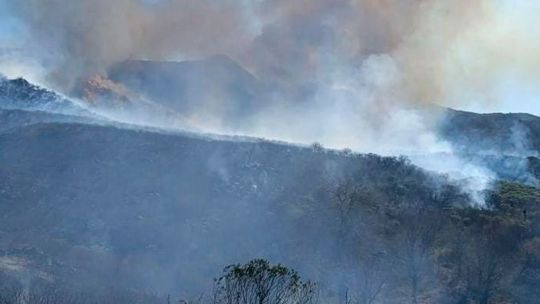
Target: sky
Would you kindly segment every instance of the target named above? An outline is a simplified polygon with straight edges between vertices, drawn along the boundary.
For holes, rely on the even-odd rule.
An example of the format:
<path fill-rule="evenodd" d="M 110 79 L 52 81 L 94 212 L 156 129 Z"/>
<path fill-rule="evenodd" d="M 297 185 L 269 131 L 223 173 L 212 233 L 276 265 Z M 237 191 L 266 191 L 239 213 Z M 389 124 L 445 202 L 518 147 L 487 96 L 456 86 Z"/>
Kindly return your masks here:
<path fill-rule="evenodd" d="M 495 91 L 494 94 L 498 100 L 494 103 L 490 104 L 471 98 L 468 104 L 462 106 L 464 109 L 477 112 L 515 112 L 532 113 L 540 116 L 540 74 L 538 69 L 533 65 L 530 71 L 526 71 L 525 75 L 517 68 L 504 70 L 497 78 L 494 82 Z M 540 60 L 540 20 L 537 14 L 540 10 L 540 1 L 533 0 L 529 1 L 523 0 L 501 0 L 496 1 L 498 9 L 498 22 L 512 29 L 511 34 L 531 43 L 526 47 L 530 48 L 529 52 L 537 55 L 533 55 L 538 60 Z M 519 57 L 522 51 L 518 42 L 514 56 Z M 512 57 L 507 60 L 511 61 Z"/>
<path fill-rule="evenodd" d="M 20 35 L 24 35 L 24 27 L 22 23 L 14 16 L 10 15 L 10 12 L 7 7 L 6 1 L 2 0 L 0 3 L 0 46 L 2 49 L 9 48 L 16 45 L 18 39 Z"/>

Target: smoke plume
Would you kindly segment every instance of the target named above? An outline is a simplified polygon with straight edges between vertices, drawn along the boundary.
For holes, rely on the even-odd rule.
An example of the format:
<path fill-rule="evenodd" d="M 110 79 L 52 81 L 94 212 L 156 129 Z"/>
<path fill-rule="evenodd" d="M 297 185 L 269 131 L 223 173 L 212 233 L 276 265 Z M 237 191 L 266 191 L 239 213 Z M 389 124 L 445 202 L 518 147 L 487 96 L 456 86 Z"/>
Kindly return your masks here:
<path fill-rule="evenodd" d="M 297 87 L 327 81 L 328 74 L 344 67 L 359 67 L 372 56 L 388 55 L 403 75 L 402 88 L 412 102 L 433 102 L 452 105 L 481 100 L 496 101 L 495 90 L 502 77 L 509 74 L 524 79 L 538 73 L 540 68 L 536 52 L 539 48 L 538 32 L 525 14 L 539 5 L 532 3 L 523 5 L 505 1 L 381 0 L 314 0 L 272 0 L 258 1 L 236 0 L 217 1 L 211 0 L 121 0 L 112 2 L 103 0 L 30 0 L 8 3 L 8 8 L 21 20 L 29 34 L 24 45 L 27 50 L 31 48 L 46 66 L 50 82 L 61 88 L 70 88 L 77 76 L 103 71 L 113 63 L 131 58 L 158 60 L 174 60 L 205 57 L 214 54 L 228 55 L 263 79 Z"/>

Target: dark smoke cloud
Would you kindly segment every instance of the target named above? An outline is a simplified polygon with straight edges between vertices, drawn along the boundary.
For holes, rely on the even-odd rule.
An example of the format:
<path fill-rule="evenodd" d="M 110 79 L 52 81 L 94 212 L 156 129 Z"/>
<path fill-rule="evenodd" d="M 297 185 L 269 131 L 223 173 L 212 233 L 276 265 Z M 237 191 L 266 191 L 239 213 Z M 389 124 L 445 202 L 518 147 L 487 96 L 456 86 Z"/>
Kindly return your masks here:
<path fill-rule="evenodd" d="M 316 75 L 337 59 L 356 65 L 370 55 L 389 53 L 397 47 L 404 35 L 412 31 L 419 1 L 363 1 L 347 1 L 343 0 L 331 1 L 318 0 L 312 1 L 303 0 L 295 1 L 272 0 L 263 2 L 261 15 L 265 22 L 261 34 L 254 40 L 252 55 L 253 64 L 261 75 L 272 75 L 296 79 Z"/>
<path fill-rule="evenodd" d="M 368 55 L 402 53 L 405 47 L 402 65 L 407 68 L 409 61 L 416 65 L 421 58 L 410 58 L 409 52 L 436 57 L 443 54 L 425 45 L 431 54 L 424 54 L 417 47 L 418 42 L 410 43 L 410 37 L 419 32 L 426 35 L 425 40 L 434 36 L 423 29 L 433 26 L 442 27 L 434 31 L 450 40 L 453 33 L 443 26 L 451 24 L 456 34 L 466 24 L 461 16 L 465 8 L 478 19 L 481 9 L 467 1 L 457 1 L 443 5 L 447 1 L 397 0 L 312 0 L 285 1 L 281 0 L 251 1 L 235 0 L 218 1 L 214 0 L 120 0 L 116 1 L 98 0 L 31 0 L 12 3 L 12 9 L 27 25 L 31 34 L 30 45 L 40 49 L 51 66 L 50 76 L 56 85 L 69 88 L 75 75 L 100 72 L 114 62 L 131 58 L 161 60 L 171 60 L 183 58 L 203 57 L 218 53 L 229 55 L 247 66 L 259 76 L 274 81 L 299 83 L 313 81 L 322 74 L 326 73 L 329 65 L 344 64 L 360 64 Z M 434 21 L 427 25 L 425 19 L 443 17 L 442 25 Z M 436 9 L 443 10 L 443 16 L 436 16 Z"/>
<path fill-rule="evenodd" d="M 523 82 L 540 71 L 540 65 L 536 55 L 539 33 L 523 22 L 523 11 L 533 10 L 535 6 L 512 11 L 513 2 L 506 0 L 457 1 L 435 0 L 170 0 L 29 0 L 11 2 L 9 10 L 26 24 L 30 36 L 25 47 L 34 50 L 33 54 L 40 57 L 49 75 L 49 82 L 64 89 L 72 87 L 77 76 L 103 71 L 113 63 L 127 59 L 176 60 L 200 58 L 216 54 L 228 55 L 266 81 L 295 87 L 320 85 L 329 81 L 328 75 L 355 67 L 359 69 L 370 56 L 387 55 L 403 76 L 401 88 L 411 101 L 432 102 L 454 105 L 460 101 L 475 99 L 497 100 L 493 93 L 501 74 L 512 72 Z"/>
<path fill-rule="evenodd" d="M 56 0 L 30 0 L 13 3 L 12 8 L 29 28 L 33 38 L 29 42 L 29 47 L 39 48 L 44 60 L 51 61 L 50 79 L 54 84 L 63 88 L 69 88 L 78 76 L 101 72 L 113 63 L 131 58 L 170 60 L 176 57 L 203 56 L 219 53 L 233 52 L 242 47 L 248 37 L 246 6 L 239 1 L 188 0 L 178 1 L 173 0 L 153 1 L 119 0 L 115 1 L 101 0 L 78 0 L 74 1 Z"/>

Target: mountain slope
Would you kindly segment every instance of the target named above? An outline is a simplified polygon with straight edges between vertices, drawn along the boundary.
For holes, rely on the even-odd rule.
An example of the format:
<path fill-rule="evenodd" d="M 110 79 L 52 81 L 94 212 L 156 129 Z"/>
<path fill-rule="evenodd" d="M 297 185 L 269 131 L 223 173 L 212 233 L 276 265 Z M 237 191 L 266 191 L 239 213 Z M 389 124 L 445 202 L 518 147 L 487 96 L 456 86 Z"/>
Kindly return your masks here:
<path fill-rule="evenodd" d="M 265 98 L 266 92 L 262 83 L 232 60 L 224 56 L 215 56 L 202 60 L 178 62 L 134 61 L 136 60 L 122 62 L 112 67 L 108 72 L 108 77 L 112 80 L 139 94 L 141 94 L 159 104 L 187 116 L 195 112 L 202 115 L 206 114 L 210 117 L 219 117 L 233 124 L 236 118 L 246 117 L 260 107 Z M 241 123 L 240 119 L 236 119 L 237 123 Z"/>
<path fill-rule="evenodd" d="M 92 115 L 87 110 L 72 101 L 60 96 L 56 93 L 39 87 L 30 83 L 23 78 L 9 79 L 0 76 L 0 109 L 11 109 L 35 111 L 44 111 L 54 113 L 69 115 Z"/>
<path fill-rule="evenodd" d="M 440 132 L 441 136 L 453 144 L 457 149 L 471 153 L 511 154 L 520 155 L 536 155 L 540 149 L 540 118 L 529 114 L 504 114 L 500 113 L 486 114 L 480 114 L 468 112 L 451 110 L 447 110 L 443 120 L 440 126 Z"/>
<path fill-rule="evenodd" d="M 80 105 L 59 95 L 56 93 L 31 84 L 24 79 L 20 78 L 10 80 L 0 76 L 0 133 L 20 127 L 43 122 L 98 122 L 104 119 L 86 109 Z"/>

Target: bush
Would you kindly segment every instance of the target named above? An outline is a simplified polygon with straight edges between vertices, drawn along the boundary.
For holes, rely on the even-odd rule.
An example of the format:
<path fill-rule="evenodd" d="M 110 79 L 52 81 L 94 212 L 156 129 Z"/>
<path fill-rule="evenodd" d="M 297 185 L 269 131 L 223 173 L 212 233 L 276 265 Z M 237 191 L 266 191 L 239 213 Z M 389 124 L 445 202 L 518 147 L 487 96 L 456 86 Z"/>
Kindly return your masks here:
<path fill-rule="evenodd" d="M 280 265 L 272 266 L 268 261 L 261 259 L 257 259 L 251 261 L 244 265 L 232 265 L 225 267 L 223 276 L 215 280 L 214 304 L 257 304 L 261 303 L 270 304 L 307 304 L 316 302 L 316 284 L 309 282 L 303 282 L 297 272 Z"/>

